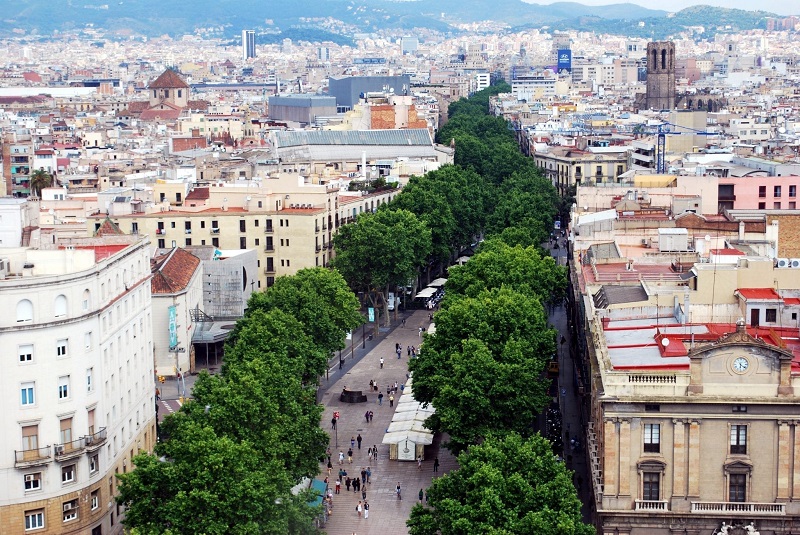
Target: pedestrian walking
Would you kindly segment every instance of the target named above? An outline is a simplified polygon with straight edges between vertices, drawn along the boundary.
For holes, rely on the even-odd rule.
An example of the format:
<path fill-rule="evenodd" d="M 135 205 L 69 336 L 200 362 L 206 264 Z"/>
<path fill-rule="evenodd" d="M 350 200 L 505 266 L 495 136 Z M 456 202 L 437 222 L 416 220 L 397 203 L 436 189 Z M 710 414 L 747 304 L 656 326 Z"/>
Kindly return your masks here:
<path fill-rule="evenodd" d="M 337 421 L 335 417 L 331 419 L 331 429 L 336 429 L 336 423 Z"/>
<path fill-rule="evenodd" d="M 372 421 L 374 416 L 374 412 L 370 410 L 369 413 L 369 417 L 368 419 L 370 424 Z"/>
<path fill-rule="evenodd" d="M 383 369 L 384 365 L 384 358 L 382 357 L 380 357 L 380 368 Z"/>
<path fill-rule="evenodd" d="M 326 455 L 328 463 L 329 462 L 331 461 L 331 450 L 329 446 L 326 450 Z"/>
<path fill-rule="evenodd" d="M 344 460 L 344 454 L 340 449 L 339 456 L 339 464 L 342 465 Z"/>
<path fill-rule="evenodd" d="M 355 437 L 353 436 L 351 436 L 351 449 L 355 447 Z"/>
<path fill-rule="evenodd" d="M 389 396 L 390 407 L 393 407 L 394 396 L 392 395 Z"/>
<path fill-rule="evenodd" d="M 362 500 L 366 500 L 366 487 L 362 487 L 361 490 Z"/>
<path fill-rule="evenodd" d="M 404 317 L 401 321 L 401 326 L 404 327 L 405 327 L 406 320 Z"/>
<path fill-rule="evenodd" d="M 421 488 L 418 495 L 419 497 L 419 501 L 422 502 L 424 497 L 424 492 L 423 488 Z"/>
<path fill-rule="evenodd" d="M 371 470 L 369 466 L 368 466 L 366 470 L 367 484 L 369 484 L 372 482 L 370 481 L 371 475 Z"/>
<path fill-rule="evenodd" d="M 439 456 L 435 457 L 433 465 L 433 471 L 434 473 L 438 473 L 439 465 L 439 461 L 438 457 Z"/>
<path fill-rule="evenodd" d="M 368 447 L 367 453 L 368 455 L 368 459 L 371 460 L 372 456 L 372 447 Z"/>
<path fill-rule="evenodd" d="M 398 348 L 396 352 L 398 360 L 399 359 L 401 359 L 401 355 L 402 353 L 401 349 Z"/>
<path fill-rule="evenodd" d="M 348 476 L 345 480 L 345 486 L 347 491 L 348 491 L 349 493 L 352 482 L 352 479 L 349 477 Z"/>
<path fill-rule="evenodd" d="M 411 351 L 411 356 L 412 358 L 416 358 L 417 354 L 417 350 L 416 350 L 415 346 L 412 346 Z"/>
<path fill-rule="evenodd" d="M 368 424 L 369 420 L 369 411 L 366 411 L 364 417 L 365 415 L 365 420 Z"/>
<path fill-rule="evenodd" d="M 428 501 L 428 492 L 426 489 L 425 496 L 425 502 L 427 505 Z"/>
<path fill-rule="evenodd" d="M 348 450 L 348 460 L 349 464 L 352 464 L 352 457 L 353 453 L 352 448 Z"/>
<path fill-rule="evenodd" d="M 408 346 L 407 347 L 407 356 L 411 357 L 411 353 L 412 349 L 410 345 Z"/>
<path fill-rule="evenodd" d="M 382 392 L 378 394 L 378 401 L 379 405 L 382 405 L 383 394 Z"/>
<path fill-rule="evenodd" d="M 401 486 L 399 481 L 398 480 L 396 487 L 396 492 L 398 500 L 401 500 Z"/>
<path fill-rule="evenodd" d="M 419 337 L 421 338 L 424 328 L 425 327 L 420 326 L 419 329 Z"/>
<path fill-rule="evenodd" d="M 330 460 L 328 460 L 327 465 L 327 471 L 328 475 L 330 475 L 332 470 L 332 464 Z"/>
<path fill-rule="evenodd" d="M 359 518 L 361 518 L 362 512 L 362 503 L 359 499 L 358 505 L 356 506 L 356 510 Z"/>
<path fill-rule="evenodd" d="M 339 479 L 337 479 L 335 485 L 335 492 L 336 494 L 340 494 L 341 484 L 341 480 Z"/>
<path fill-rule="evenodd" d="M 360 490 L 361 486 L 360 480 L 356 477 L 355 479 L 354 477 L 353 486 L 354 492 L 358 492 Z"/>
<path fill-rule="evenodd" d="M 369 515 L 369 505 L 367 501 L 365 499 L 364 502 L 364 518 L 367 519 Z"/>
<path fill-rule="evenodd" d="M 359 432 L 356 439 L 359 451 L 361 448 L 362 440 L 363 440 L 360 434 Z M 369 422 L 369 412 L 367 412 L 367 422 Z"/>
<path fill-rule="evenodd" d="M 360 473 L 362 482 L 362 484 L 365 484 L 366 482 L 366 470 L 363 466 L 362 469 Z"/>
<path fill-rule="evenodd" d="M 422 455 L 417 456 L 418 470 L 421 470 L 422 459 Z"/>

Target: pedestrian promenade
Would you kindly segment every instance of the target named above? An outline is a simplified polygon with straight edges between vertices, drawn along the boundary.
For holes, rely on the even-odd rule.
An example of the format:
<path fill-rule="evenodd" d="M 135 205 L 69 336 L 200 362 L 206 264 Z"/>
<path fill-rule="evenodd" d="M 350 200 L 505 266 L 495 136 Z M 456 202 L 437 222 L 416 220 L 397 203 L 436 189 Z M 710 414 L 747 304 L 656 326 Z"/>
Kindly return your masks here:
<path fill-rule="evenodd" d="M 418 502 L 419 489 L 427 489 L 433 477 L 433 461 L 437 454 L 440 462 L 439 475 L 457 467 L 455 458 L 441 446 L 441 436 L 426 451 L 426 457 L 419 471 L 416 462 L 389 460 L 389 446 L 381 443 L 401 394 L 400 389 L 395 396 L 395 406 L 390 408 L 386 389 L 388 385 L 402 385 L 406 379 L 409 357 L 406 350 L 410 346 L 419 347 L 422 340 L 419 334 L 419 327 L 427 328 L 429 324 L 428 311 L 422 310 L 406 314 L 405 325 L 397 326 L 371 342 L 372 348 L 360 358 L 357 350 L 355 359 L 340 371 L 337 363 L 330 371 L 329 379 L 322 379 L 322 386 L 328 389 L 321 395 L 321 402 L 325 407 L 321 423 L 330 434 L 333 469 L 328 483 L 333 490 L 340 466 L 338 462 L 339 450 L 345 454 L 344 468 L 350 477 L 360 477 L 361 469 L 369 466 L 371 470 L 371 483 L 366 486 L 367 494 L 366 498 L 370 505 L 369 518 L 359 517 L 355 509 L 362 492 L 346 491 L 343 482 L 341 494 L 334 496 L 332 513 L 323 529 L 329 535 L 391 535 L 408 533 L 406 523 L 413 505 Z M 338 398 L 344 388 L 364 391 L 368 399 L 366 403 L 341 403 Z M 351 445 L 351 436 L 353 440 L 360 434 L 362 438 L 361 450 L 355 445 L 352 465 L 347 462 L 347 452 Z M 384 397 L 382 405 L 378 405 L 377 392 L 369 389 L 370 380 L 376 381 Z M 379 452 L 378 461 L 369 461 L 366 449 L 376 444 Z M 334 411 L 340 412 L 336 433 L 330 426 Z M 399 480 L 402 490 L 402 500 L 396 499 L 395 488 Z M 328 473 L 324 462 L 317 480 L 323 480 Z M 398 342 L 402 348 L 401 359 L 396 358 L 395 347 Z M 365 413 L 371 410 L 374 414 L 372 422 L 366 422 Z M 384 357 L 384 367 L 380 367 L 380 357 Z"/>

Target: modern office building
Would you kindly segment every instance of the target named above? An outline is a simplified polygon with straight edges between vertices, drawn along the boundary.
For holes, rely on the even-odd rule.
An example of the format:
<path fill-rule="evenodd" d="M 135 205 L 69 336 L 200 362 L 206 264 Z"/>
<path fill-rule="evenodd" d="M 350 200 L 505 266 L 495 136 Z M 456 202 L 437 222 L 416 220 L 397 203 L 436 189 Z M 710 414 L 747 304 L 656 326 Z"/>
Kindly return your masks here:
<path fill-rule="evenodd" d="M 116 475 L 132 469 L 132 457 L 142 450 L 151 451 L 156 440 L 150 279 L 148 238 L 139 236 L 110 236 L 72 240 L 69 245 L 50 245 L 46 248 L 17 247 L 0 249 L 0 306 L 8 312 L 0 318 L 0 331 L 6 359 L 0 379 L 4 416 L 0 421 L 0 482 L 0 532 L 7 534 L 121 534 L 120 509 L 115 505 Z"/>
<path fill-rule="evenodd" d="M 242 59 L 246 61 L 248 59 L 256 57 L 256 53 L 255 30 L 242 30 Z"/>
<path fill-rule="evenodd" d="M 400 95 L 409 94 L 411 85 L 410 76 L 403 75 L 401 76 L 350 76 L 337 78 L 332 76 L 329 80 L 329 94 L 335 97 L 337 106 L 344 111 L 352 108 L 362 96 L 370 92 L 394 93 Z"/>

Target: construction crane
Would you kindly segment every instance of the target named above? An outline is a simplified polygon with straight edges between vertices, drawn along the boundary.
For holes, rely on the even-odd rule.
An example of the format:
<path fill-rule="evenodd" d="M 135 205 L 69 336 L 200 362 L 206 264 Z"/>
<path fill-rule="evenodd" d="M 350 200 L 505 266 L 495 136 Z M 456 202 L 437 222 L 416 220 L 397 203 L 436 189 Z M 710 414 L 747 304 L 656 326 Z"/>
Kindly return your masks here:
<path fill-rule="evenodd" d="M 654 134 L 657 136 L 656 153 L 656 170 L 657 174 L 662 174 L 666 173 L 666 165 L 665 161 L 666 149 L 666 144 L 665 140 L 667 135 L 703 135 L 707 136 L 716 135 L 722 135 L 718 132 L 711 132 L 697 129 L 664 121 L 657 125 L 639 125 L 633 129 L 634 134 Z M 672 132 L 673 127 L 688 131 L 684 132 Z"/>

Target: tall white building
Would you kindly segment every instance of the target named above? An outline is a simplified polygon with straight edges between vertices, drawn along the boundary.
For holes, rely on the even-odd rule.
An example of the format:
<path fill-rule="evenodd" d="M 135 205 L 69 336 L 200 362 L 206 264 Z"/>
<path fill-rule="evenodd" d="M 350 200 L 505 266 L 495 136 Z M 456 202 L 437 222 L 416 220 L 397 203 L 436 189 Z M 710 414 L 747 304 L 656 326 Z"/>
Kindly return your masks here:
<path fill-rule="evenodd" d="M 71 245 L 36 249 L 27 247 L 0 248 L 0 309 L 7 311 L 0 316 L 0 335 L 4 357 L 0 386 L 3 414 L 0 424 L 0 532 L 47 534 L 78 533 L 96 535 L 123 532 L 114 498 L 117 483 L 114 475 L 132 469 L 131 458 L 141 450 L 151 451 L 156 439 L 149 250 L 148 238 L 137 236 L 109 236 L 74 240 Z"/>
<path fill-rule="evenodd" d="M 256 51 L 255 34 L 254 30 L 242 30 L 242 59 L 245 60 L 256 57 Z"/>

